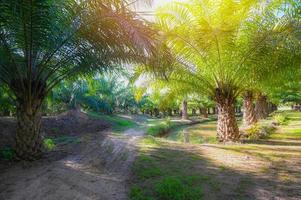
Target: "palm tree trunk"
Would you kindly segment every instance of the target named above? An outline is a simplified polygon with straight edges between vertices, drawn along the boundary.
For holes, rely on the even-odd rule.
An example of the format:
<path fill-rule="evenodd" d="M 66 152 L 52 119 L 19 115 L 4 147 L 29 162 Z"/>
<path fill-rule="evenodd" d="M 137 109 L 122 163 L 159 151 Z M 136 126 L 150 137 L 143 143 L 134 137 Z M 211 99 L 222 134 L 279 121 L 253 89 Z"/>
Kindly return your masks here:
<path fill-rule="evenodd" d="M 260 94 L 257 99 L 255 106 L 255 110 L 257 119 L 263 119 L 267 118 L 269 113 L 268 112 L 268 108 L 267 97 L 261 94 Z"/>
<path fill-rule="evenodd" d="M 195 116 L 196 114 L 196 109 L 193 108 L 192 111 L 192 115 Z"/>
<path fill-rule="evenodd" d="M 249 126 L 255 124 L 257 121 L 256 115 L 253 103 L 253 93 L 250 91 L 246 91 L 244 94 L 243 101 L 244 111 L 243 116 L 243 120 L 244 126 Z"/>
<path fill-rule="evenodd" d="M 168 116 L 172 116 L 172 109 L 170 108 L 168 108 Z"/>
<path fill-rule="evenodd" d="M 38 100 L 30 104 L 25 103 L 25 102 L 18 100 L 16 116 L 17 116 L 17 124 L 16 141 L 16 145 L 15 150 L 17 159 L 24 160 L 34 160 L 38 158 L 42 155 L 42 138 L 40 133 L 41 127 L 41 121 L 40 104 Z"/>
<path fill-rule="evenodd" d="M 188 102 L 184 100 L 182 103 L 182 110 L 181 108 L 182 114 L 182 118 L 183 120 L 187 120 L 188 118 L 187 103 Z"/>
<path fill-rule="evenodd" d="M 201 116 L 202 114 L 204 118 L 208 118 L 208 115 L 207 108 L 199 108 L 200 114 Z"/>
<path fill-rule="evenodd" d="M 239 131 L 237 123 L 235 116 L 235 105 L 234 103 L 235 99 L 229 95 L 228 94 L 224 94 L 217 92 L 216 97 L 215 96 L 218 109 L 218 116 L 217 133 L 217 137 L 220 143 L 221 142 L 235 142 L 239 140 L 240 134 L 239 136 Z"/>

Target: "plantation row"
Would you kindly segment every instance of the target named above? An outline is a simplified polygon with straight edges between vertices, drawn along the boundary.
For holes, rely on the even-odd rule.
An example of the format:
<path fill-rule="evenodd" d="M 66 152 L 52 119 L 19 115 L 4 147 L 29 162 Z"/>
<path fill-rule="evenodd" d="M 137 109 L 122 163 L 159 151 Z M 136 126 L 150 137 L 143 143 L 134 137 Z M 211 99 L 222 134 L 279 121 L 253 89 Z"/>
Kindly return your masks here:
<path fill-rule="evenodd" d="M 136 4 L 130 0 L 120 1 L 79 1 L 75 0 L 57 1 L 44 0 L 27 3 L 21 1 L 3 0 L 0 5 L 0 113 L 17 117 L 17 127 L 15 141 L 15 151 L 17 159 L 26 160 L 34 160 L 42 155 L 43 151 L 41 128 L 42 115 L 52 114 L 71 109 L 81 109 L 107 113 L 131 112 L 135 113 L 142 112 L 156 117 L 182 113 L 183 120 L 188 118 L 188 108 L 194 115 L 197 110 L 206 116 L 209 108 L 218 115 L 217 136 L 219 142 L 235 142 L 241 140 L 235 113 L 244 108 L 244 124 L 250 127 L 276 109 L 278 105 L 286 104 L 300 110 L 301 56 L 300 1 L 235 1 L 231 0 L 213 1 L 175 1 L 160 7 L 150 21 L 146 20 Z"/>

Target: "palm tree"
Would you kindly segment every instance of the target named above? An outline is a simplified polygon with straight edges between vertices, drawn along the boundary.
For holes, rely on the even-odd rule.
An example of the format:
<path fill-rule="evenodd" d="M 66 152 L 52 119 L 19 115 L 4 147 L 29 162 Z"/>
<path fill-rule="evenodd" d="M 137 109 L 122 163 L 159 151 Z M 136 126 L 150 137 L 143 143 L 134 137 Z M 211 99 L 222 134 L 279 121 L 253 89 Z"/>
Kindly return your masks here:
<path fill-rule="evenodd" d="M 237 123 L 235 117 L 235 106 L 236 98 L 244 91 L 248 88 L 250 76 L 256 70 L 261 73 L 276 70 L 284 65 L 279 65 L 279 61 L 278 52 L 285 52 L 283 49 L 293 51 L 286 46 L 289 46 L 288 41 L 293 41 L 294 26 L 286 15 L 280 16 L 274 10 L 282 5 L 265 4 L 261 2 L 253 1 L 235 1 L 231 0 L 211 1 L 205 1 L 193 0 L 188 2 L 174 2 L 158 10 L 158 25 L 161 29 L 163 41 L 170 49 L 172 56 L 166 58 L 161 62 L 150 62 L 154 69 L 168 69 L 167 78 L 169 83 L 186 85 L 190 90 L 200 94 L 208 95 L 216 102 L 218 109 L 218 117 L 217 136 L 219 141 L 223 142 L 239 140 L 239 132 Z M 284 63 L 289 63 L 289 58 L 281 62 Z M 293 52 L 291 56 L 296 56 Z"/>
<path fill-rule="evenodd" d="M 254 96 L 253 91 L 248 90 L 243 93 L 243 105 L 244 109 L 243 116 L 243 120 L 244 126 L 248 127 L 249 126 L 255 124 L 258 120 L 257 115 L 256 117 L 255 109 L 253 101 L 254 101 Z"/>
<path fill-rule="evenodd" d="M 62 1 L 52 0 L 34 0 L 30 1 L 18 0 L 1 0 L 0 5 L 0 83 L 8 86 L 15 96 L 17 112 L 16 154 L 19 159 L 32 160 L 40 156 L 42 152 L 42 139 L 40 134 L 41 120 L 40 110 L 42 102 L 51 89 L 67 77 L 80 73 L 88 73 L 97 70 L 101 72 L 112 68 L 121 63 L 142 62 L 149 53 L 152 46 L 151 38 L 153 31 L 146 26 L 146 22 L 140 19 L 130 8 L 132 4 L 128 1 L 102 0 L 66 0 Z"/>

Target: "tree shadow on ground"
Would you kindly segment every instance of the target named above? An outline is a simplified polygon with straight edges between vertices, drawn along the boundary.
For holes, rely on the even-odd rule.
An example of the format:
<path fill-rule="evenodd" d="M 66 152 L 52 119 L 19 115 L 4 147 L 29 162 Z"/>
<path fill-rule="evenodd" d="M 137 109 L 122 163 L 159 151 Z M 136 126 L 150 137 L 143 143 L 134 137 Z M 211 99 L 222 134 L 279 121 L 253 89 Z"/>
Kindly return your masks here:
<path fill-rule="evenodd" d="M 250 141 L 246 141 L 245 144 L 250 144 L 263 145 L 280 146 L 301 146 L 301 137 L 300 139 L 292 138 L 291 139 L 287 138 L 285 139 L 274 139 L 264 140 Z"/>
<path fill-rule="evenodd" d="M 292 199 L 296 200 L 301 198 L 301 193 L 300 189 L 301 181 L 300 169 L 301 171 L 300 151 L 295 150 L 283 149 L 273 149 L 273 147 L 264 148 L 260 147 L 253 149 L 244 148 L 244 146 L 241 148 L 237 147 L 233 148 L 219 145 L 211 146 L 213 148 L 225 150 L 227 155 L 233 152 L 241 154 L 249 157 L 258 158 L 268 165 L 262 168 L 257 170 L 259 171 L 251 174 L 239 172 L 238 174 L 236 170 L 229 170 L 228 172 L 234 176 L 240 176 L 244 177 L 247 176 L 254 185 L 246 185 L 247 193 L 253 195 L 253 199 L 286 199 L 284 200 Z"/>
<path fill-rule="evenodd" d="M 264 172 L 260 170 L 244 170 L 244 168 L 237 168 L 230 166 L 223 165 L 223 163 L 215 161 L 215 155 L 211 155 L 204 149 L 208 148 L 204 145 L 199 146 L 191 145 L 187 145 L 176 143 L 167 143 L 163 142 L 159 145 L 146 148 L 142 151 L 143 157 L 147 156 L 152 162 L 144 163 L 138 160 L 136 164 L 141 169 L 146 169 L 148 166 L 160 168 L 161 172 L 149 177 L 139 177 L 139 172 L 139 168 L 133 168 L 138 170 L 134 173 L 133 184 L 139 185 L 144 189 L 146 196 L 156 197 L 153 186 L 165 177 L 170 176 L 199 177 L 200 181 L 195 183 L 204 190 L 204 194 L 203 199 L 216 199 L 231 200 L 244 199 L 248 200 L 263 199 L 276 199 L 295 200 L 301 198 L 301 193 L 300 189 L 301 179 L 294 171 L 294 179 L 284 180 L 279 175 L 283 170 L 283 163 L 272 162 L 268 157 L 263 157 L 266 161 L 272 163 Z M 248 165 L 248 160 L 245 156 L 259 156 L 248 152 L 240 152 L 238 148 L 237 153 L 243 153 L 244 155 L 240 157 L 236 157 L 233 162 L 237 161 Z M 225 154 L 225 159 L 232 154 L 229 150 L 224 148 L 224 146 L 215 145 L 209 147 L 222 150 Z"/>

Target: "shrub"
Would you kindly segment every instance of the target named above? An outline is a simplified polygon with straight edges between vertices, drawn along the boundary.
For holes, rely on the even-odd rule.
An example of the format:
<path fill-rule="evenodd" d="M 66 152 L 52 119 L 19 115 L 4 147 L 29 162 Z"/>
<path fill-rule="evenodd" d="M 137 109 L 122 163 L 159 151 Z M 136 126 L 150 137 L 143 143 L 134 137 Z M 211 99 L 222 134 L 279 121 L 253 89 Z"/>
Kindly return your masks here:
<path fill-rule="evenodd" d="M 281 113 L 273 115 L 273 120 L 276 124 L 277 125 L 287 125 L 288 123 L 288 119 L 286 115 L 284 114 L 279 114 Z"/>
<path fill-rule="evenodd" d="M 247 139 L 254 140 L 260 139 L 261 137 L 261 130 L 259 125 L 257 124 L 255 124 L 249 127 L 244 130 L 245 131 L 245 135 Z"/>
<path fill-rule="evenodd" d="M 48 150 L 53 150 L 55 147 L 56 146 L 54 142 L 51 138 L 46 138 L 48 139 L 44 139 L 43 143 L 44 147 Z"/>
<path fill-rule="evenodd" d="M 12 160 L 15 155 L 15 153 L 13 149 L 8 147 L 5 148 L 4 147 L 1 151 L 0 149 L 0 157 L 4 159 L 5 160 Z"/>
<path fill-rule="evenodd" d="M 155 185 L 155 190 L 159 199 L 162 200 L 201 200 L 202 198 L 202 192 L 201 188 L 196 188 L 191 185 L 187 183 L 185 184 L 180 178 L 174 177 L 167 177 Z"/>
<path fill-rule="evenodd" d="M 151 200 L 151 198 L 147 197 L 146 197 L 141 188 L 137 186 L 132 186 L 134 187 L 131 187 L 130 191 L 129 196 L 131 200 Z"/>
<path fill-rule="evenodd" d="M 268 126 L 262 125 L 260 126 L 259 124 L 255 124 L 243 130 L 244 134 L 244 138 L 251 140 L 256 140 L 265 138 L 271 134 L 275 131 L 275 126 L 272 125 Z"/>

